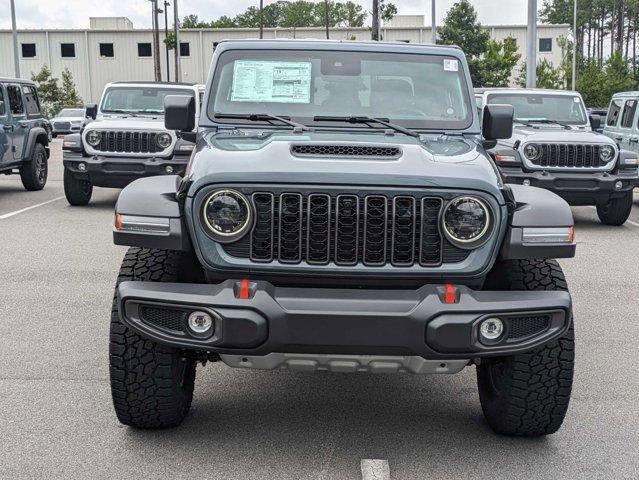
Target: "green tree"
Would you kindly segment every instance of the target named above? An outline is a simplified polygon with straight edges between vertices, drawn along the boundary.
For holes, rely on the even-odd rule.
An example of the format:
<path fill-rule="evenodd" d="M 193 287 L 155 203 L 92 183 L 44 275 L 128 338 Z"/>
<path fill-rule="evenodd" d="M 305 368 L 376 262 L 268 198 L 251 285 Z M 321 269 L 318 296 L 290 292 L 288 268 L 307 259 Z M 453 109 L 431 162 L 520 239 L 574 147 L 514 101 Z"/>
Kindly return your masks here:
<path fill-rule="evenodd" d="M 61 75 L 62 85 L 60 91 L 60 99 L 61 107 L 68 106 L 81 106 L 84 102 L 79 93 L 73 80 L 72 74 L 66 66 Z"/>
<path fill-rule="evenodd" d="M 391 20 L 398 12 L 397 7 L 392 3 L 388 2 L 385 0 L 380 0 L 379 5 L 380 3 L 380 14 L 381 20 L 387 22 Z"/>
<path fill-rule="evenodd" d="M 210 24 L 200 21 L 198 15 L 191 14 L 184 17 L 183 21 L 180 23 L 180 27 L 184 29 L 209 28 Z"/>
<path fill-rule="evenodd" d="M 564 88 L 565 81 L 562 67 L 554 67 L 550 61 L 544 58 L 539 60 L 536 67 L 536 88 L 559 89 Z M 517 84 L 524 89 L 527 85 L 526 79 L 527 65 L 525 61 L 520 68 L 519 75 L 517 79 Z"/>
<path fill-rule="evenodd" d="M 237 26 L 234 20 L 234 19 L 231 18 L 227 16 L 223 16 L 218 19 L 210 23 L 210 27 L 213 28 L 234 28 Z"/>
<path fill-rule="evenodd" d="M 472 80 L 475 85 L 481 85 L 481 57 L 488 49 L 488 45 L 490 38 L 489 32 L 482 28 L 481 24 L 477 21 L 477 14 L 473 6 L 466 0 L 461 0 L 455 3 L 447 13 L 442 27 L 438 28 L 438 43 L 449 45 L 457 45 L 463 50 L 467 58 L 470 70 Z"/>
<path fill-rule="evenodd" d="M 513 70 L 522 56 L 518 52 L 516 41 L 513 37 L 509 37 L 501 41 L 489 40 L 487 44 L 487 50 L 481 57 L 478 66 L 479 85 L 486 87 L 504 87 L 508 86 Z"/>
<path fill-rule="evenodd" d="M 56 77 L 53 77 L 51 70 L 47 65 L 43 65 L 41 69 L 37 74 L 32 72 L 31 78 L 36 84 L 40 101 L 43 108 L 43 112 L 46 117 L 53 117 L 57 112 L 55 109 L 59 103 L 61 96 L 61 91 Z"/>
<path fill-rule="evenodd" d="M 632 90 L 635 86 L 635 80 L 628 61 L 623 56 L 620 51 L 606 59 L 603 65 L 603 69 L 599 67 L 598 62 L 594 59 L 588 59 L 579 66 L 577 75 L 576 88 L 582 95 L 586 104 L 592 107 L 604 107 L 608 105 L 611 99 L 613 94 L 621 91 Z"/>

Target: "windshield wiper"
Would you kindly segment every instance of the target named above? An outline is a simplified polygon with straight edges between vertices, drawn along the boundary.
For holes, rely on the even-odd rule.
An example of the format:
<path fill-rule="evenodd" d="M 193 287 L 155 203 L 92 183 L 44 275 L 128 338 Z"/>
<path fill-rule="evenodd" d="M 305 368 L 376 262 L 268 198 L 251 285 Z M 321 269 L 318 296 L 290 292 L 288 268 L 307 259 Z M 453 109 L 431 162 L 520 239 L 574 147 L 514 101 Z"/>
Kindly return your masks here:
<path fill-rule="evenodd" d="M 126 110 L 120 110 L 116 109 L 112 110 L 111 109 L 107 110 L 103 110 L 104 113 L 108 113 L 125 114 L 134 117 L 140 117 L 137 114 Z"/>
<path fill-rule="evenodd" d="M 387 127 L 397 132 L 417 138 L 421 137 L 419 133 L 404 127 L 389 122 L 388 119 L 382 118 L 362 116 L 341 117 L 339 116 L 315 116 L 313 121 L 342 122 L 356 124 L 362 124 L 370 126 L 371 123 L 376 123 Z"/>
<path fill-rule="evenodd" d="M 535 119 L 533 120 L 528 120 L 527 122 L 519 120 L 515 120 L 518 122 L 526 125 L 527 124 L 533 123 L 544 124 L 552 124 L 561 126 L 565 128 L 566 129 L 571 129 L 571 127 L 567 124 L 555 120 L 547 119 Z"/>
<path fill-rule="evenodd" d="M 272 121 L 277 121 L 303 131 L 307 131 L 311 130 L 309 126 L 290 120 L 289 118 L 268 114 L 261 113 L 257 114 L 231 114 L 215 113 L 213 117 L 224 119 L 243 119 L 251 121 L 266 121 L 272 124 Z"/>

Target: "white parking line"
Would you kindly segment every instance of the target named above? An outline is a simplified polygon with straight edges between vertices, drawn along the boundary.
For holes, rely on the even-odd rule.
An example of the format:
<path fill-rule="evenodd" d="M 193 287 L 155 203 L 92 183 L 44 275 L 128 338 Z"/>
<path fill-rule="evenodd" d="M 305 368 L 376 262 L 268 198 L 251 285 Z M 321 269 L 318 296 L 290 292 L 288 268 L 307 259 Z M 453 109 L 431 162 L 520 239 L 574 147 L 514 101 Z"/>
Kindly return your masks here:
<path fill-rule="evenodd" d="M 65 198 L 64 196 L 61 196 L 56 198 L 34 205 L 18 210 L 4 214 L 0 215 L 0 221 L 8 218 L 30 210 L 34 209 Z"/>
<path fill-rule="evenodd" d="M 369 459 L 363 459 L 361 462 L 361 466 L 362 480 L 390 480 L 390 469 L 389 464 L 387 460 Z"/>

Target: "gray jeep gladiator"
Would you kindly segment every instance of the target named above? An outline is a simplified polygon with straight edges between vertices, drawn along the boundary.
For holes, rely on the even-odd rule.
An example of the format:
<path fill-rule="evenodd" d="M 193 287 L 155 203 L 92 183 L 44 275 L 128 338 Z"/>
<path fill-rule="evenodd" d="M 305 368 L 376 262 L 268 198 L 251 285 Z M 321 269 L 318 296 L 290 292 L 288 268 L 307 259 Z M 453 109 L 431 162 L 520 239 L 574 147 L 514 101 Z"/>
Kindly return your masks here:
<path fill-rule="evenodd" d="M 231 367 L 307 371 L 451 374 L 476 365 L 480 401 L 488 423 L 498 433 L 533 437 L 556 432 L 566 415 L 572 384 L 574 349 L 571 297 L 557 258 L 574 256 L 573 219 L 569 206 L 552 192 L 524 185 L 505 186 L 485 148 L 512 134 L 512 106 L 489 105 L 480 119 L 474 105 L 469 71 L 462 51 L 458 48 L 402 44 L 280 40 L 221 42 L 214 54 L 196 134 L 193 97 L 166 96 L 166 128 L 197 143 L 185 175 L 139 179 L 122 190 L 115 209 L 114 243 L 129 246 L 117 280 L 110 326 L 110 375 L 115 412 L 122 423 L 135 427 L 156 428 L 180 425 L 191 405 L 197 364 L 220 361 Z"/>
<path fill-rule="evenodd" d="M 164 98 L 168 95 L 184 95 L 198 97 L 198 89 L 195 85 L 157 82 L 113 82 L 105 86 L 99 106 L 93 103 L 86 106 L 86 117 L 93 121 L 82 125 L 80 132 L 66 135 L 63 143 L 64 191 L 69 204 L 78 206 L 90 203 L 94 187 L 122 188 L 138 178 L 156 175 L 182 175 L 194 146 L 192 142 L 177 138 L 176 133 L 164 129 Z M 199 111 L 199 101 L 196 107 Z"/>
<path fill-rule="evenodd" d="M 599 219 L 603 224 L 620 226 L 629 218 L 633 204 L 633 190 L 639 183 L 637 154 L 622 149 L 611 139 L 597 131 L 602 121 L 598 115 L 588 115 L 580 93 L 570 91 L 531 89 L 497 89 L 479 89 L 475 90 L 478 107 L 495 103 L 513 105 L 515 123 L 512 137 L 499 141 L 495 148 L 489 150 L 499 167 L 505 182 L 536 186 L 554 191 L 571 205 L 583 205 L 596 206 Z"/>

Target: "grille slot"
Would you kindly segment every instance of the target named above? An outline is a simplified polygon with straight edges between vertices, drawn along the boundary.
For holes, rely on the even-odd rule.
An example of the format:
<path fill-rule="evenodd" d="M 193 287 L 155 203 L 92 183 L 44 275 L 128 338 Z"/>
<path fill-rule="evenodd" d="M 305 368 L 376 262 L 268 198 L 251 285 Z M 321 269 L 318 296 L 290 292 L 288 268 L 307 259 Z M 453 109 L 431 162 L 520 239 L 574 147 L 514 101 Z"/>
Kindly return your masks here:
<path fill-rule="evenodd" d="M 302 257 L 302 240 L 303 208 L 302 195 L 295 193 L 285 193 L 280 196 L 279 223 L 279 248 L 278 252 L 279 260 L 284 263 L 297 263 L 301 261 Z"/>
<path fill-rule="evenodd" d="M 252 261 L 267 262 L 273 260 L 274 248 L 274 195 L 270 193 L 256 193 L 252 195 L 256 218 L 255 224 L 251 233 L 250 257 Z"/>
<path fill-rule="evenodd" d="M 394 265 L 401 266 L 411 266 L 414 262 L 416 223 L 416 215 L 415 198 L 403 196 L 393 198 L 392 225 L 391 254 L 392 256 L 391 260 Z"/>
<path fill-rule="evenodd" d="M 101 140 L 99 145 L 93 148 L 99 151 L 105 152 L 126 153 L 157 153 L 163 150 L 157 146 L 156 139 L 158 133 L 152 132 L 143 132 L 101 131 Z"/>
<path fill-rule="evenodd" d="M 145 306 L 140 307 L 141 320 L 148 324 L 167 330 L 178 332 L 182 332 L 187 312 L 175 309 Z"/>
<path fill-rule="evenodd" d="M 600 168 L 605 167 L 607 163 L 602 161 L 599 156 L 601 145 L 573 144 L 539 144 L 540 150 L 539 158 L 529 161 L 534 165 L 540 167 L 569 168 Z"/>
<path fill-rule="evenodd" d="M 323 194 L 311 194 L 308 198 L 307 206 L 308 210 L 307 217 L 307 253 L 306 258 L 308 263 L 319 264 L 324 264 L 328 263 L 330 258 L 331 218 L 331 199 L 329 195 Z"/>
<path fill-rule="evenodd" d="M 337 197 L 336 220 L 336 242 L 335 263 L 342 265 L 354 265 L 358 262 L 359 239 L 359 198 L 354 195 L 341 195 Z"/>
<path fill-rule="evenodd" d="M 400 148 L 396 147 L 376 146 L 340 145 L 316 144 L 305 144 L 303 145 L 296 145 L 292 146 L 291 150 L 294 155 L 301 156 L 312 156 L 349 157 L 389 158 L 396 158 L 400 156 L 401 152 Z"/>
<path fill-rule="evenodd" d="M 551 318 L 550 314 L 545 314 L 541 315 L 533 315 L 517 317 L 513 317 L 509 319 L 509 324 L 508 339 L 519 339 L 543 332 L 550 326 Z"/>
<path fill-rule="evenodd" d="M 388 210 L 387 199 L 383 196 L 369 196 L 365 198 L 364 221 L 364 242 L 363 264 L 370 266 L 379 266 L 386 264 L 386 248 L 387 230 Z"/>

